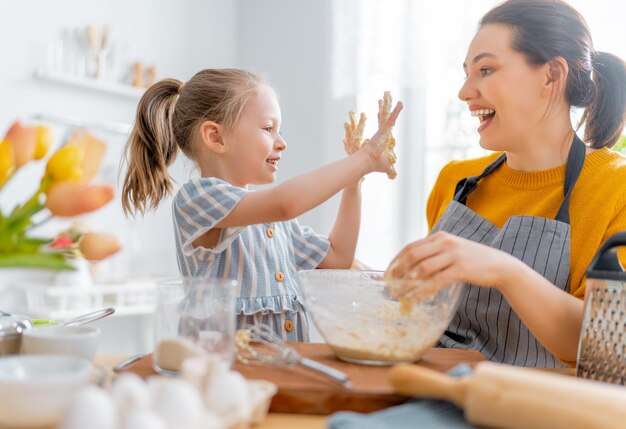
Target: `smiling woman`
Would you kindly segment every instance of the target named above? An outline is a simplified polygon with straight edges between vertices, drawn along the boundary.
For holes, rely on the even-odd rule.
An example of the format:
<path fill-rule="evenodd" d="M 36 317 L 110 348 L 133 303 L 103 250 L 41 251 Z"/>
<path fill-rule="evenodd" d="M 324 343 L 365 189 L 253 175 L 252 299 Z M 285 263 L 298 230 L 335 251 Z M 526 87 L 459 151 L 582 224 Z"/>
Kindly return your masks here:
<path fill-rule="evenodd" d="M 525 366 L 558 367 L 575 360 L 582 317 L 585 288 L 584 271 L 604 240 L 626 227 L 626 158 L 609 149 L 617 142 L 626 121 L 626 67 L 619 57 L 595 50 L 587 24 L 578 12 L 564 2 L 541 0 L 510 0 L 492 9 L 481 20 L 463 63 L 467 78 L 457 95 L 468 104 L 471 115 L 478 117 L 481 147 L 497 152 L 481 158 L 450 163 L 441 171 L 430 197 L 427 212 L 431 235 L 406 246 L 389 266 L 390 277 L 419 279 L 422 286 L 408 292 L 407 298 L 420 299 L 421 295 L 459 281 L 468 283 L 457 312 L 439 342 L 442 347 L 479 349 L 491 360 Z M 573 107 L 584 108 L 584 143 L 576 134 L 569 115 Z"/>

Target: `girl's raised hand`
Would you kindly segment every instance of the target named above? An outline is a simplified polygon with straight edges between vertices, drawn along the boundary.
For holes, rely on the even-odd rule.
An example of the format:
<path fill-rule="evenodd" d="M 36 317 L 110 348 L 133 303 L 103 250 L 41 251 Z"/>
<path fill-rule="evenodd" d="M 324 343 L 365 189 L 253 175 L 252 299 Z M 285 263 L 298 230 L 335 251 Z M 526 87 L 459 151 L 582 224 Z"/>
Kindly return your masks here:
<path fill-rule="evenodd" d="M 357 124 L 355 113 L 351 111 L 349 114 L 349 122 L 344 123 L 345 135 L 343 142 L 345 150 L 348 155 L 351 155 L 359 150 L 362 145 L 362 137 L 366 119 L 365 113 L 361 113 Z"/>
<path fill-rule="evenodd" d="M 379 125 L 378 131 L 371 138 L 363 142 L 363 149 L 367 151 L 374 165 L 374 171 L 386 172 L 391 179 L 396 177 L 394 166 L 396 159 L 393 149 L 395 145 L 395 140 L 392 135 L 392 129 L 400 112 L 404 105 L 399 101 L 391 112 L 392 99 L 389 92 L 385 92 L 383 99 L 379 101 L 378 121 Z"/>

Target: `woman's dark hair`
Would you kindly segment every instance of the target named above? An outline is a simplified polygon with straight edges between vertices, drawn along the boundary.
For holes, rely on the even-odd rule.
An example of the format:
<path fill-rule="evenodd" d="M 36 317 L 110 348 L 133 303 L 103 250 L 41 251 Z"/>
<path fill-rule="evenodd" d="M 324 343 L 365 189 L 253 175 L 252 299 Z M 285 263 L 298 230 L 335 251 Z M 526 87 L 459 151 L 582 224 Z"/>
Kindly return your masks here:
<path fill-rule="evenodd" d="M 580 125 L 585 124 L 585 139 L 593 148 L 612 147 L 618 140 L 623 130 L 626 118 L 626 67 L 623 60 L 614 55 L 594 50 L 591 34 L 584 19 L 574 8 L 561 0 L 509 0 L 497 6 L 484 15 L 480 22 L 481 27 L 488 24 L 501 24 L 509 26 L 513 31 L 513 49 L 525 55 L 529 64 L 538 66 L 546 64 L 560 56 L 568 63 L 569 71 L 566 81 L 565 94 L 566 100 L 571 106 L 585 108 Z"/>

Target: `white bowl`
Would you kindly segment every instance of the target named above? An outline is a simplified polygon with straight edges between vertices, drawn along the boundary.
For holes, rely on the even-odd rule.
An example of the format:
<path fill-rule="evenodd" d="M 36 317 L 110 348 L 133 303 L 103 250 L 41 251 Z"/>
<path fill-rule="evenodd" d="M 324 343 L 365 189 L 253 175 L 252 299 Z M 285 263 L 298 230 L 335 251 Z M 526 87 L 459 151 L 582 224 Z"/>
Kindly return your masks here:
<path fill-rule="evenodd" d="M 99 328 L 91 326 L 44 326 L 25 330 L 22 335 L 22 343 L 21 350 L 22 354 L 42 354 L 71 355 L 83 357 L 89 360 L 92 360 L 97 350 L 101 331 Z"/>
<path fill-rule="evenodd" d="M 92 367 L 89 361 L 83 358 L 74 356 L 9 356 L 0 358 L 0 426 L 14 428 L 30 428 L 53 425 L 58 423 L 70 402 L 73 395 L 89 381 Z"/>

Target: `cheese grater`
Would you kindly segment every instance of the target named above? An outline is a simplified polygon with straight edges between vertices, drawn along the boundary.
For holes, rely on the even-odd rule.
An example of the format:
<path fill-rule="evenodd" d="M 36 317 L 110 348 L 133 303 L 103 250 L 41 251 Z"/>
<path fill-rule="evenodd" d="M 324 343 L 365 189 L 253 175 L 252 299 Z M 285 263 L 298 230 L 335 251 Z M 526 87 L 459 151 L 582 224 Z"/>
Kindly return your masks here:
<path fill-rule="evenodd" d="M 587 272 L 586 295 L 583 321 L 578 351 L 577 376 L 585 378 L 617 384 L 626 385 L 626 274 L 623 270 L 617 258 L 617 246 L 626 246 L 626 230 L 612 236 L 604 243 L 593 260 Z"/>

